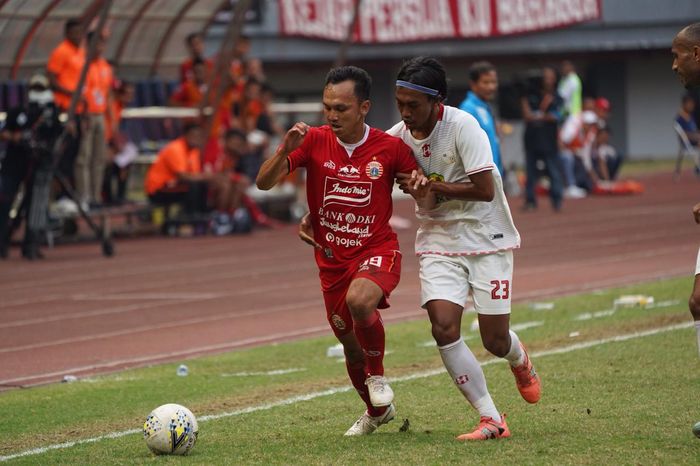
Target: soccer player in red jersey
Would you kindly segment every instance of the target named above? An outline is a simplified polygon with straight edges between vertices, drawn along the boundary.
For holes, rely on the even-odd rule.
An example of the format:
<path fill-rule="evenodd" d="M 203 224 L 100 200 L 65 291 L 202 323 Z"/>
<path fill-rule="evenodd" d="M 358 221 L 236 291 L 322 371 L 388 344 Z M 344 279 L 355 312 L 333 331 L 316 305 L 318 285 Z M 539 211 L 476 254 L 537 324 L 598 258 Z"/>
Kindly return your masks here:
<path fill-rule="evenodd" d="M 302 122 L 296 123 L 286 134 L 275 154 L 262 165 L 256 181 L 258 188 L 265 190 L 270 189 L 289 173 L 300 167 L 307 169 L 307 196 L 310 212 L 306 220 L 313 229 L 313 242 L 329 324 L 344 348 L 347 371 L 353 384 L 368 409 L 344 435 L 366 435 L 394 418 L 393 392 L 384 376 L 383 360 L 385 344 L 384 327 L 378 309 L 388 308 L 388 296 L 399 282 L 401 259 L 397 237 L 389 225 L 392 209 L 391 192 L 398 173 L 410 174 L 418 168 L 410 149 L 400 140 L 367 125 L 365 119 L 371 105 L 369 99 L 371 79 L 365 70 L 352 66 L 333 68 L 328 74 L 323 93 L 323 108 L 327 126 L 311 127 Z"/>

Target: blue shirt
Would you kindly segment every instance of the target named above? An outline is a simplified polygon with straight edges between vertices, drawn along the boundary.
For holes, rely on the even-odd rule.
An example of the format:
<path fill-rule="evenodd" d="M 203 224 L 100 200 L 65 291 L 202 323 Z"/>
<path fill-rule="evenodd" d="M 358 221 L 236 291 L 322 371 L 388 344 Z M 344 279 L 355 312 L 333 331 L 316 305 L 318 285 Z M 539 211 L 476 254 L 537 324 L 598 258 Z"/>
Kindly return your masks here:
<path fill-rule="evenodd" d="M 464 101 L 460 104 L 459 108 L 464 111 L 470 114 L 476 119 L 480 126 L 487 134 L 490 144 L 493 156 L 494 163 L 502 177 L 504 172 L 500 154 L 500 145 L 496 129 L 495 121 L 489 105 L 478 97 L 477 95 L 470 91 Z"/>
<path fill-rule="evenodd" d="M 679 114 L 676 118 L 676 122 L 679 124 L 686 134 L 690 133 L 694 133 L 698 131 L 698 128 L 692 116 L 687 120 Z M 699 146 L 697 141 L 689 140 L 691 146 L 695 147 Z"/>

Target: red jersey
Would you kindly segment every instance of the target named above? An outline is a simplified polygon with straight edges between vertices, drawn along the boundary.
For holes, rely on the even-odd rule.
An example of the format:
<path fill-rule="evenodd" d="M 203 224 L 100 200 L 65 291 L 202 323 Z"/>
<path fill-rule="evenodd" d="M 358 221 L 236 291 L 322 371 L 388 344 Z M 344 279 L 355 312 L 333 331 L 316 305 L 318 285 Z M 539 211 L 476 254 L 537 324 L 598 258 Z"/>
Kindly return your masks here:
<path fill-rule="evenodd" d="M 418 168 L 412 152 L 401 140 L 376 129 L 367 127 L 366 140 L 354 149 L 351 155 L 338 140 L 329 126 L 309 129 L 301 146 L 288 156 L 290 172 L 300 167 L 307 168 L 307 197 L 315 240 L 323 247 L 323 251 L 316 250 L 316 260 L 321 272 L 324 291 L 332 287 L 332 283 L 323 279 L 323 272 L 345 272 L 350 262 L 399 249 L 398 240 L 389 223 L 392 212 L 392 192 L 397 172 L 408 173 Z"/>

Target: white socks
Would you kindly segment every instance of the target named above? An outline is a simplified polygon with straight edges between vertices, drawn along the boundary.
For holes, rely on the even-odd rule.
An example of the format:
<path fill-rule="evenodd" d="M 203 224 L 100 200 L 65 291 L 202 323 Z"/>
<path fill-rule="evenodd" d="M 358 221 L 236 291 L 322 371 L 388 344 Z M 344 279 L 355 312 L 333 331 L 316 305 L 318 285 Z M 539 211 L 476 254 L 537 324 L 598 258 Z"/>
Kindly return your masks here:
<path fill-rule="evenodd" d="M 483 417 L 490 417 L 500 423 L 501 418 L 488 391 L 482 368 L 471 351 L 460 337 L 457 341 L 438 348 L 444 364 L 453 381 L 465 397 L 479 413 Z"/>
<path fill-rule="evenodd" d="M 699 356 L 700 356 L 700 320 L 694 322 L 697 336 L 697 340 Z"/>
<path fill-rule="evenodd" d="M 525 354 L 522 350 L 521 344 L 519 339 L 516 333 L 509 329 L 511 340 L 511 344 L 509 352 L 503 357 L 510 362 L 511 367 L 516 367 L 521 365 L 525 363 Z"/>

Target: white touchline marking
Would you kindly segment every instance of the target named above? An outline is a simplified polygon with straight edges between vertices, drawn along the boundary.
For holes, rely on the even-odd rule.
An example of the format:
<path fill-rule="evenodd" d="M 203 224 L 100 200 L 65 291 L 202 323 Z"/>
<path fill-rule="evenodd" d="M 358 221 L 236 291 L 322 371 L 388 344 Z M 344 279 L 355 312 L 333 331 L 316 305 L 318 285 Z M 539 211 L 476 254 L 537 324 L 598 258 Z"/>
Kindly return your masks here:
<path fill-rule="evenodd" d="M 692 321 L 626 334 L 569 345 L 563 347 L 531 353 L 532 357 L 541 357 L 566 353 L 614 342 L 620 342 L 687 328 L 693 326 Z M 347 392 L 355 388 L 351 386 L 342 386 L 289 398 L 266 404 L 249 407 L 233 411 L 201 416 L 197 421 L 202 422 L 267 410 L 317 398 Z M 64 449 L 108 439 L 114 439 L 141 432 L 141 429 L 132 429 L 94 437 L 41 447 L 5 456 L 0 456 L 0 461 L 8 461 L 17 458 L 41 454 L 54 450 Z M 444 367 L 393 378 L 389 378 L 390 383 L 401 382 L 430 377 L 444 373 Z M 500 358 L 493 358 L 480 363 L 483 366 L 505 361 Z"/>
<path fill-rule="evenodd" d="M 514 331 L 519 331 L 531 328 L 536 327 L 542 326 L 544 323 L 544 321 L 529 321 L 531 322 L 526 322 L 515 324 L 510 326 L 510 329 Z"/>
<path fill-rule="evenodd" d="M 605 310 L 593 312 L 588 312 L 579 314 L 572 319 L 575 321 L 579 321 L 590 320 L 596 318 L 604 317 L 613 315 L 617 311 L 614 309 Z"/>
<path fill-rule="evenodd" d="M 263 372 L 245 372 L 229 373 L 225 373 L 221 374 L 221 377 L 238 377 L 261 376 L 268 376 L 281 375 L 298 372 L 305 371 L 308 369 L 304 368 L 290 368 L 288 369 L 282 369 L 274 370 Z"/>

